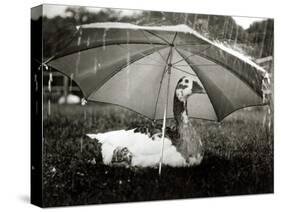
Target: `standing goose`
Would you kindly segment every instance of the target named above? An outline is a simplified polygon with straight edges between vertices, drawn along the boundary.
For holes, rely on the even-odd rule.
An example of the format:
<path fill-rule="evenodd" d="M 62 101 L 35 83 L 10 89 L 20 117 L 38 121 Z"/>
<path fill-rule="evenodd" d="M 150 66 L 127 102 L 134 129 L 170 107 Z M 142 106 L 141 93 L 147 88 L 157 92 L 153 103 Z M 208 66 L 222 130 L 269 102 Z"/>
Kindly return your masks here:
<path fill-rule="evenodd" d="M 191 80 L 186 77 L 182 77 L 178 82 L 175 90 L 173 108 L 174 117 L 176 122 L 176 133 L 177 137 L 174 139 L 174 143 L 178 152 L 184 157 L 186 161 L 188 166 L 191 166 L 200 164 L 203 158 L 203 148 L 200 136 L 196 132 L 191 123 L 188 116 L 188 111 L 187 106 L 188 100 L 193 94 L 200 93 L 204 93 L 204 89 L 200 86 L 198 82 Z"/>

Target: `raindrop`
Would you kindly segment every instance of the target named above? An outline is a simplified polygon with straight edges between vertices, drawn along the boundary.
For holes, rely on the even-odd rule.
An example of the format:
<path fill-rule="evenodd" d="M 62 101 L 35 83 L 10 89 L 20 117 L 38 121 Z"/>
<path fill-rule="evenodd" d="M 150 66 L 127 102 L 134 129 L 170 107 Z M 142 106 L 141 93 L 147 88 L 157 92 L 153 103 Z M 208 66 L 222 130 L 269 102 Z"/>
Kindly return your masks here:
<path fill-rule="evenodd" d="M 88 127 L 91 128 L 92 127 L 93 117 L 92 119 L 93 115 L 92 107 L 90 107 L 90 112 L 89 110 L 90 114 L 90 117 L 88 123 Z M 94 121 L 95 121 L 95 120 L 94 119 Z"/>
<path fill-rule="evenodd" d="M 70 76 L 70 81 L 69 88 L 69 92 L 73 91 L 72 90 L 72 83 L 74 75 L 73 72 Z"/>
<path fill-rule="evenodd" d="M 97 72 L 98 67 L 97 66 L 101 67 L 99 66 L 101 65 L 97 63 L 97 59 L 95 56 L 94 61 L 94 74 L 98 73 Z"/>
<path fill-rule="evenodd" d="M 77 45 L 80 46 L 81 42 L 81 36 L 79 36 L 77 41 Z"/>
<path fill-rule="evenodd" d="M 232 38 L 233 26 L 235 25 L 231 24 L 231 28 L 229 38 L 229 43 L 231 43 Z"/>
<path fill-rule="evenodd" d="M 37 79 L 37 75 L 35 73 L 34 77 L 35 87 L 35 91 L 38 91 L 38 84 Z"/>
<path fill-rule="evenodd" d="M 271 91 L 270 86 L 270 77 L 268 73 L 266 73 L 262 81 L 262 87 L 263 101 L 264 103 L 268 102 Z"/>
<path fill-rule="evenodd" d="M 130 36 L 129 31 L 127 31 L 127 51 L 126 66 L 126 92 L 127 98 L 130 98 L 130 48 L 129 44 Z"/>
<path fill-rule="evenodd" d="M 75 76 L 78 72 L 80 63 L 81 52 L 79 50 L 77 54 L 78 55 L 76 60 L 75 69 Z M 79 36 L 77 42 L 77 46 L 80 46 L 83 32 L 81 29 L 79 32 Z"/>
<path fill-rule="evenodd" d="M 79 70 L 80 60 L 81 56 L 81 52 L 80 51 L 76 54 L 78 54 L 76 61 L 75 70 L 75 75 L 77 75 Z"/>
<path fill-rule="evenodd" d="M 263 54 L 264 47 L 266 35 L 267 33 L 267 27 L 268 21 L 265 22 L 264 30 L 262 34 L 263 34 L 262 42 L 259 55 L 259 58 L 262 58 Z"/>
<path fill-rule="evenodd" d="M 80 152 L 84 151 L 83 150 L 83 138 L 81 136 L 80 141 Z"/>
<path fill-rule="evenodd" d="M 52 115 L 51 114 L 51 102 L 49 98 L 48 100 L 48 116 Z"/>
<path fill-rule="evenodd" d="M 89 47 L 90 43 L 90 36 L 88 36 L 87 41 L 87 47 Z"/>
<path fill-rule="evenodd" d="M 127 98 L 130 98 L 130 70 L 129 66 L 127 66 L 126 75 L 126 86 L 127 84 L 126 88 L 126 92 Z"/>
<path fill-rule="evenodd" d="M 48 90 L 51 94 L 51 84 L 53 80 L 52 73 L 53 72 L 49 72 L 48 88 Z M 51 95 L 50 93 L 48 100 L 48 114 L 50 117 L 51 113 L 51 104 L 50 95 Z"/>
<path fill-rule="evenodd" d="M 263 79 L 262 84 L 263 101 L 264 103 L 268 103 L 267 109 L 263 119 L 263 125 L 266 129 L 266 130 L 270 132 L 272 123 L 272 97 L 271 86 L 270 74 L 266 73 Z"/>
<path fill-rule="evenodd" d="M 78 40 L 77 41 L 77 45 L 80 46 L 81 42 L 81 40 L 83 32 L 81 29 L 79 32 Z"/>
<path fill-rule="evenodd" d="M 192 28 L 195 29 L 196 29 L 197 18 L 197 14 L 195 14 L 194 17 L 193 24 Z"/>
<path fill-rule="evenodd" d="M 184 15 L 184 24 L 188 25 L 187 24 L 188 18 L 188 14 L 186 12 Z"/>
<path fill-rule="evenodd" d="M 237 48 L 237 41 L 239 32 L 239 28 L 237 25 L 236 28 L 235 39 L 234 44 L 234 48 Z"/>
<path fill-rule="evenodd" d="M 52 72 L 49 73 L 48 87 L 48 91 L 51 92 L 51 85 L 53 81 Z"/>
<path fill-rule="evenodd" d="M 104 30 L 103 39 L 103 50 L 105 50 L 106 46 L 106 38 L 108 29 L 106 29 Z"/>

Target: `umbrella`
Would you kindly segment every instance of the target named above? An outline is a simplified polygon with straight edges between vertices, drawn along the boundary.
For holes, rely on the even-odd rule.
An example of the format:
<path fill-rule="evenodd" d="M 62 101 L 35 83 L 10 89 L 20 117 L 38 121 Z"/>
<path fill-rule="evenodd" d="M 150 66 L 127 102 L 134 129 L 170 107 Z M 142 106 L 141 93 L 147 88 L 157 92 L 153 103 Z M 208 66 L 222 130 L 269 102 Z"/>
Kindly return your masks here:
<path fill-rule="evenodd" d="M 59 50 L 50 58 L 46 60 L 45 64 L 63 73 L 75 81 L 80 88 L 86 100 L 115 104 L 128 108 L 153 120 L 163 119 L 163 130 L 162 137 L 164 138 L 165 132 L 166 118 L 173 118 L 173 111 L 172 104 L 175 90 L 178 80 L 185 76 L 195 81 L 204 88 L 205 93 L 192 95 L 187 104 L 189 117 L 216 121 L 220 121 L 233 112 L 244 107 L 260 105 L 264 105 L 262 84 L 267 75 L 266 71 L 244 56 L 218 43 L 213 42 L 204 37 L 186 25 L 168 26 L 138 26 L 126 23 L 108 23 L 96 23 L 78 26 L 76 32 L 63 48 Z"/>

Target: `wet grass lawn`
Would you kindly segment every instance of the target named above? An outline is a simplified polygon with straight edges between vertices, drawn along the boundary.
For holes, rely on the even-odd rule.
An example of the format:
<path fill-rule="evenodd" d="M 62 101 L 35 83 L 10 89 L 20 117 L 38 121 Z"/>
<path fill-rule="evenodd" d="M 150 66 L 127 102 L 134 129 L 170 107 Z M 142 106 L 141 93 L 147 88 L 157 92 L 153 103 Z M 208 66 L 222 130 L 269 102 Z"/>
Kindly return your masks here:
<path fill-rule="evenodd" d="M 131 112 L 119 108 L 97 104 L 89 104 L 83 107 L 78 105 L 68 106 L 51 105 L 51 116 L 46 115 L 47 110 L 44 106 L 44 167 L 43 171 L 44 203 L 45 207 L 51 206 L 121 202 L 203 197 L 249 194 L 273 193 L 273 134 L 263 122 L 265 110 L 261 109 L 249 111 L 238 111 L 226 119 L 220 124 L 208 121 L 193 120 L 193 125 L 201 136 L 205 149 L 205 155 L 201 166 L 190 168 L 179 168 L 163 167 L 162 176 L 158 177 L 158 168 L 131 168 L 111 167 L 103 165 L 101 161 L 100 145 L 85 136 L 86 133 L 93 133 L 119 129 L 130 128 L 148 123 L 149 121 Z M 93 157 L 97 163 L 92 163 Z"/>

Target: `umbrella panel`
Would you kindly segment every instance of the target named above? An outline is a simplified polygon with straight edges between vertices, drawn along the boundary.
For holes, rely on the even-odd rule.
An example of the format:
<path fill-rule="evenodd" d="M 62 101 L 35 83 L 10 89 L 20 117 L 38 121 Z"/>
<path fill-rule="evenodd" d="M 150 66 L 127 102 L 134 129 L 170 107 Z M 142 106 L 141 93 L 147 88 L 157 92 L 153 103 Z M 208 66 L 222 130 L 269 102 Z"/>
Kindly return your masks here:
<path fill-rule="evenodd" d="M 165 33 L 165 36 L 163 38 L 158 36 L 156 33 L 151 33 L 144 30 L 131 30 L 109 29 L 94 29 L 96 30 L 80 28 L 74 35 L 70 42 L 64 48 L 60 48 L 59 43 L 52 42 L 52 46 L 48 46 L 45 48 L 50 48 L 55 49 L 57 53 L 55 55 L 54 59 L 77 52 L 86 50 L 88 49 L 101 47 L 105 46 L 124 44 L 133 44 L 168 45 L 167 40 L 171 40 L 175 33 Z"/>
<path fill-rule="evenodd" d="M 204 86 L 207 93 L 214 107 L 219 121 L 225 117 L 232 112 L 238 109 L 249 106 L 259 105 L 263 103 L 259 95 L 255 92 L 253 88 L 248 85 L 230 70 L 207 59 L 203 57 L 196 55 L 187 58 L 184 56 L 187 60 L 189 64 L 192 64 L 192 67 L 195 72 Z M 190 52 L 182 51 L 181 50 L 181 54 L 185 54 L 190 55 Z"/>
<path fill-rule="evenodd" d="M 163 114 L 167 96 L 168 81 L 169 75 L 166 71 L 166 64 L 162 57 L 167 58 L 169 53 L 170 48 L 166 48 L 152 54 L 151 54 L 149 58 L 143 58 L 118 72 L 93 94 L 89 96 L 89 100 L 110 103 L 120 105 L 131 109 L 152 119 L 163 119 Z M 212 105 L 207 95 L 205 94 L 195 94 L 188 100 L 188 108 L 190 117 L 194 117 L 211 120 L 217 120 L 217 118 Z M 203 86 L 193 70 L 191 68 L 184 60 L 180 63 L 186 65 L 181 71 L 172 67 L 170 78 L 170 84 L 168 100 L 167 114 L 167 118 L 173 118 L 173 102 L 175 89 L 178 82 L 183 76 L 187 77 L 191 80 L 196 81 L 203 87 Z M 175 50 L 172 51 L 173 58 L 171 62 L 173 63 L 183 59 Z M 156 63 L 153 65 L 144 65 L 152 62 L 152 59 L 159 62 L 162 61 L 162 65 Z"/>
<path fill-rule="evenodd" d="M 234 74 L 251 87 L 258 95 L 262 97 L 262 91 L 261 87 L 264 74 L 263 72 L 252 65 L 248 63 L 221 49 L 216 46 L 210 46 L 205 48 L 201 45 L 183 45 L 177 46 L 177 50 L 181 53 L 184 52 L 183 57 L 188 57 L 188 53 L 196 54 L 207 59 L 206 61 L 214 63 L 223 67 Z"/>
<path fill-rule="evenodd" d="M 113 76 L 95 92 L 89 96 L 89 100 L 97 101 L 115 104 L 123 106 L 131 109 L 152 119 L 154 115 L 154 110 L 158 93 L 159 88 L 161 84 L 160 82 L 166 65 L 163 59 L 160 54 L 164 57 L 167 57 L 169 50 L 168 48 L 164 48 L 160 53 L 156 52 L 152 54 L 148 57 L 145 57 L 131 64 L 120 71 Z M 145 65 L 153 62 L 151 61 L 158 61 L 151 65 Z M 162 115 L 163 118 L 163 112 Z"/>
<path fill-rule="evenodd" d="M 126 66 L 134 61 L 138 60 L 143 57 L 151 58 L 148 55 L 153 53 L 156 49 L 163 48 L 163 46 L 152 45 L 129 44 L 131 45 L 116 45 L 108 46 L 105 48 L 102 47 L 98 48 L 90 49 L 64 56 L 51 61 L 49 65 L 58 70 L 63 70 L 63 73 L 72 78 L 78 84 L 82 91 L 85 97 L 87 97 L 90 95 L 106 82 L 109 78 Z M 152 60 L 159 64 L 162 59 L 161 57 L 158 62 L 157 59 Z"/>

